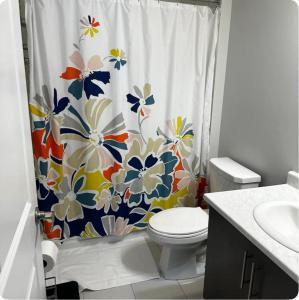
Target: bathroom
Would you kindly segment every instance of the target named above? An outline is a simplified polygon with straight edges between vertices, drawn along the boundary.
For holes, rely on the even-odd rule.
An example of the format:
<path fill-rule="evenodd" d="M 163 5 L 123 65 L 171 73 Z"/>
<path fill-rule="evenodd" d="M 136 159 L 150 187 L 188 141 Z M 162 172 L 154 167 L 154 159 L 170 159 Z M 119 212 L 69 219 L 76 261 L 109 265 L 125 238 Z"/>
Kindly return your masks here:
<path fill-rule="evenodd" d="M 0 92 L 3 108 L 0 113 L 1 131 L 1 183 L 0 218 L 3 229 L 0 244 L 0 299 L 294 299 L 298 293 L 299 254 L 299 202 L 298 149 L 299 143 L 298 104 L 298 47 L 299 43 L 298 1 L 291 0 L 0 0 L 0 73 Z"/>

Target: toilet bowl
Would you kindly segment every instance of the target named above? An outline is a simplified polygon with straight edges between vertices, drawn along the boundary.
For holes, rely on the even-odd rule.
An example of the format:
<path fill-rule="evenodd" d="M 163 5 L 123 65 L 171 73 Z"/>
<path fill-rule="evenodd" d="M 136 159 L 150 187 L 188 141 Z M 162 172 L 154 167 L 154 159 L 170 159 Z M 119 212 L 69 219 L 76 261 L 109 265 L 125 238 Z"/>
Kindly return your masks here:
<path fill-rule="evenodd" d="M 176 280 L 181 279 L 186 279 L 203 275 L 205 271 L 205 251 L 208 232 L 208 213 L 199 207 L 176 207 L 159 212 L 150 218 L 148 228 L 148 234 L 151 239 L 162 247 L 162 249 L 159 266 L 162 276 L 166 279 Z M 215 158 L 210 161 L 210 180 L 211 192 L 258 187 L 261 177 L 257 174 L 234 161 L 228 158 Z"/>
<path fill-rule="evenodd" d="M 208 214 L 200 208 L 179 207 L 166 210 L 158 213 L 149 220 L 148 233 L 152 240 L 161 245 L 162 249 L 160 261 L 160 270 L 164 278 L 169 279 L 182 279 L 194 277 L 204 273 L 204 263 L 201 259 L 203 253 L 201 244 L 204 244 L 207 238 L 208 220 Z"/>

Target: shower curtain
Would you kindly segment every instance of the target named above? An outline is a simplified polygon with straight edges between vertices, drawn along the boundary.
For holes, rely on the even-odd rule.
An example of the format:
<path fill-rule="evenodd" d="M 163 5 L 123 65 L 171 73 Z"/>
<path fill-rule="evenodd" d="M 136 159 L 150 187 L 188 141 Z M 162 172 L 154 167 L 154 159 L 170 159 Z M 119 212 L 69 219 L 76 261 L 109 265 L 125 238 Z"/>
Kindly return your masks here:
<path fill-rule="evenodd" d="M 209 146 L 209 136 L 216 46 L 217 42 L 219 12 L 205 7 L 151 0 L 27 0 L 27 24 L 30 58 L 30 108 L 32 124 L 32 131 L 39 209 L 46 211 L 54 211 L 56 221 L 43 223 L 48 238 L 62 239 L 74 236 L 89 238 L 110 235 L 121 236 L 134 231 L 146 228 L 149 218 L 158 211 L 177 206 L 197 206 L 196 195 L 203 192 L 198 187 L 204 188 Z"/>

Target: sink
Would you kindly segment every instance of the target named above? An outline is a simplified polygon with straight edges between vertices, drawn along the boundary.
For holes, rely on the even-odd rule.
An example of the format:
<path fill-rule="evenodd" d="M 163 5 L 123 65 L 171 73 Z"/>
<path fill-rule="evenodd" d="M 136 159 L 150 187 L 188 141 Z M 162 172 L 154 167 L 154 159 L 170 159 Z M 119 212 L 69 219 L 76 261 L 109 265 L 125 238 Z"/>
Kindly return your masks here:
<path fill-rule="evenodd" d="M 260 227 L 270 236 L 278 242 L 292 250 L 299 253 L 299 204 L 295 201 L 271 201 L 260 204 L 255 207 L 253 214 L 255 220 Z"/>

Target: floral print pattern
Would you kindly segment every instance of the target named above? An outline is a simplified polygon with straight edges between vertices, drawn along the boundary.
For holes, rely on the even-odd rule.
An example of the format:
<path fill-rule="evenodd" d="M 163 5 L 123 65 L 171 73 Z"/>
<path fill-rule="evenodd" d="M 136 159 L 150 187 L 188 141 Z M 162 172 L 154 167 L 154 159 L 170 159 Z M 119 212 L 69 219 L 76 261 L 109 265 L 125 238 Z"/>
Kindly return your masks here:
<path fill-rule="evenodd" d="M 60 190 L 57 194 L 60 201 L 52 207 L 57 218 L 62 221 L 66 218 L 67 221 L 71 221 L 80 218 L 84 218 L 83 207 L 94 208 L 96 204 L 95 197 L 98 191 L 90 191 L 85 189 L 84 187 L 86 183 L 86 176 L 79 176 L 76 170 L 71 178 L 71 182 L 69 184 L 69 180 L 66 176 L 60 186 Z"/>
<path fill-rule="evenodd" d="M 110 73 L 106 71 L 99 71 L 103 67 L 103 63 L 100 56 L 96 55 L 93 56 L 88 60 L 87 67 L 79 51 L 75 51 L 70 57 L 70 61 L 77 67 L 67 67 L 64 72 L 60 76 L 61 78 L 67 80 L 73 80 L 67 91 L 78 100 L 82 99 L 83 90 L 85 93 L 88 100 L 92 96 L 98 96 L 105 93 L 102 88 L 96 81 L 106 84 L 110 82 Z"/>
<path fill-rule="evenodd" d="M 113 62 L 114 64 L 114 68 L 118 70 L 120 70 L 122 66 L 124 66 L 127 62 L 126 58 L 125 53 L 123 50 L 116 48 L 115 49 L 111 49 L 110 52 L 111 56 L 109 56 L 109 62 Z"/>
<path fill-rule="evenodd" d="M 117 112 L 113 103 L 117 100 L 106 98 L 104 86 L 110 85 L 110 72 L 104 70 L 113 64 L 112 72 L 121 76 L 120 70 L 128 66 L 125 52 L 119 48 L 112 48 L 109 54 L 103 61 L 98 53 L 85 60 L 79 46 L 74 44 L 76 49 L 69 58 L 72 64 L 65 69 L 56 79 L 66 84 L 66 95 L 61 96 L 62 91 L 52 88 L 52 94 L 46 84 L 41 87 L 41 93 L 37 94 L 29 104 L 32 123 L 32 131 L 39 209 L 55 212 L 55 221 L 44 223 L 44 233 L 49 238 L 63 239 L 74 236 L 85 238 L 94 238 L 107 235 L 119 237 L 134 231 L 146 228 L 149 218 L 161 210 L 176 206 L 195 205 L 198 183 L 203 181 L 200 176 L 200 159 L 194 154 L 193 143 L 196 138 L 191 121 L 180 115 L 160 124 L 150 123 L 154 127 L 153 136 L 146 136 L 143 131 L 146 119 L 150 122 L 153 109 L 164 99 L 156 99 L 150 83 L 146 83 L 140 88 L 136 86 L 128 87 L 128 91 L 121 99 L 125 111 Z M 80 39 L 94 38 L 99 31 L 100 22 L 94 17 L 89 16 L 81 18 L 80 23 L 83 32 Z"/>
<path fill-rule="evenodd" d="M 53 103 L 51 102 L 48 88 L 44 85 L 42 88 L 43 96 L 37 94 L 34 98 L 35 102 L 29 104 L 29 108 L 32 116 L 34 129 L 43 129 L 42 142 L 45 145 L 51 132 L 56 143 L 60 143 L 60 133 L 59 129 L 62 122 L 63 117 L 61 114 L 66 107 L 67 107 L 69 103 L 69 97 L 64 97 L 58 100 L 57 90 L 54 89 Z"/>
<path fill-rule="evenodd" d="M 134 90 L 137 96 L 137 97 L 131 94 L 127 94 L 127 101 L 132 104 L 131 109 L 134 113 L 141 114 L 142 117 L 149 114 L 150 110 L 149 106 L 153 105 L 155 102 L 153 95 L 151 93 L 151 85 L 147 83 L 146 85 L 145 83 L 143 90 L 143 94 L 137 86 L 134 86 Z"/>
<path fill-rule="evenodd" d="M 157 134 L 165 138 L 165 143 L 171 146 L 171 149 L 179 153 L 181 157 L 186 158 L 191 154 L 193 146 L 194 131 L 193 131 L 191 123 L 187 123 L 187 119 L 180 116 L 177 118 L 167 122 L 168 128 L 170 135 L 165 134 L 158 126 Z"/>
<path fill-rule="evenodd" d="M 142 152 L 140 143 L 136 140 L 133 143 L 131 148 L 126 157 L 125 170 L 126 168 L 126 175 L 124 183 L 128 185 L 128 193 L 130 196 L 128 200 L 128 206 L 134 206 L 139 205 L 141 201 L 150 202 L 150 199 L 155 198 L 164 198 L 170 195 L 171 189 L 172 179 L 171 175 L 178 160 L 176 156 L 174 156 L 172 152 L 161 149 L 163 143 L 163 139 L 159 139 L 155 140 L 149 139 L 145 151 Z"/>
<path fill-rule="evenodd" d="M 111 104 L 111 100 L 107 99 L 93 99 L 85 104 L 85 121 L 74 107 L 70 106 L 69 111 L 71 116 L 66 117 L 61 132 L 63 136 L 63 139 L 71 141 L 80 141 L 82 146 L 75 151 L 67 160 L 67 161 L 72 168 L 77 169 L 84 161 L 87 171 L 93 171 L 100 168 L 105 169 L 115 161 L 121 164 L 122 160 L 122 156 L 120 152 L 127 149 L 126 141 L 128 137 L 128 133 L 124 132 L 125 126 L 123 116 L 121 113 L 116 116 L 107 124 L 103 128 L 101 118 L 107 107 Z"/>
<path fill-rule="evenodd" d="M 86 36 L 90 36 L 92 39 L 96 33 L 99 33 L 99 29 L 98 28 L 96 28 L 100 26 L 100 22 L 96 21 L 97 20 L 89 15 L 88 14 L 88 18 L 84 17 L 81 19 L 80 18 L 81 27 L 84 31 L 83 35 Z"/>

